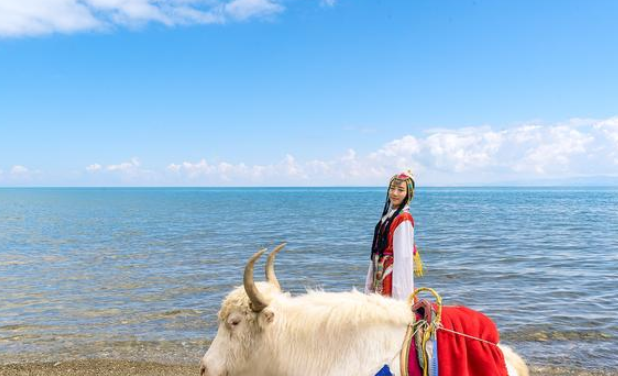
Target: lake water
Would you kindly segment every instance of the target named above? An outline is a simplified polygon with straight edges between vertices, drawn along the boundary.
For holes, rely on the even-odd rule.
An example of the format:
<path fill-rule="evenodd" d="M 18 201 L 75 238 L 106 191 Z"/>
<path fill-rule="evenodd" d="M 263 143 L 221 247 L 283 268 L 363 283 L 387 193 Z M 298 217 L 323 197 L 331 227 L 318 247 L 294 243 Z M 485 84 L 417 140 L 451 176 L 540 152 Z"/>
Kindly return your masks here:
<path fill-rule="evenodd" d="M 287 242 L 289 246 L 277 257 L 277 275 L 286 290 L 296 294 L 317 286 L 331 292 L 363 287 L 374 223 L 380 215 L 386 191 L 375 188 L 79 189 L 5 189 L 0 189 L 0 363 L 81 358 L 110 358 L 197 363 L 216 332 L 216 314 L 223 296 L 242 282 L 242 270 L 248 257 L 261 247 Z M 427 267 L 427 276 L 416 280 L 417 287 L 428 286 L 440 292 L 446 304 L 465 304 L 495 319 L 503 339 L 533 365 L 557 365 L 598 369 L 618 369 L 618 188 L 420 188 L 411 207 L 416 223 L 416 239 Z"/>

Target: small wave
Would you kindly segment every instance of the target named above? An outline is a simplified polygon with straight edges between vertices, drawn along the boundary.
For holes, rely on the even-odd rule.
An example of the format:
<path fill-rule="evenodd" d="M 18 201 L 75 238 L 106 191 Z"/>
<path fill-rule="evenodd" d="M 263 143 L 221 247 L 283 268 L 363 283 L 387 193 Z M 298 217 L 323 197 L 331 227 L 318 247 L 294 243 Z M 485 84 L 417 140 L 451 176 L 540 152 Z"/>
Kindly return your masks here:
<path fill-rule="evenodd" d="M 17 332 L 29 331 L 34 330 L 45 329 L 49 327 L 42 325 L 17 324 L 12 324 L 8 325 L 0 326 L 0 331 Z"/>
<path fill-rule="evenodd" d="M 112 308 L 110 309 L 103 309 L 95 310 L 93 309 L 86 311 L 75 312 L 74 315 L 86 318 L 99 318 L 114 317 L 119 316 L 124 312 L 117 308 Z"/>
<path fill-rule="evenodd" d="M 25 261 L 18 261 L 14 260 L 12 261 L 6 261 L 0 262 L 0 267 L 3 266 L 15 266 L 26 265 L 29 263 Z"/>
<path fill-rule="evenodd" d="M 501 334 L 502 338 L 509 341 L 520 342 L 544 342 L 567 341 L 592 342 L 607 341 L 613 341 L 615 338 L 612 334 L 600 331 L 532 331 L 530 332 L 516 332 L 510 333 L 508 332 Z"/>
<path fill-rule="evenodd" d="M 532 374 L 548 376 L 562 376 L 566 375 L 589 376 L 614 376 L 618 374 L 615 369 L 596 369 L 590 370 L 586 369 L 582 369 L 578 367 L 565 367 L 545 365 L 530 365 L 531 373 Z"/>
<path fill-rule="evenodd" d="M 199 316 L 201 315 L 200 311 L 192 309 L 177 309 L 175 310 L 165 311 L 154 313 L 149 316 L 150 319 L 166 318 L 179 317 Z"/>

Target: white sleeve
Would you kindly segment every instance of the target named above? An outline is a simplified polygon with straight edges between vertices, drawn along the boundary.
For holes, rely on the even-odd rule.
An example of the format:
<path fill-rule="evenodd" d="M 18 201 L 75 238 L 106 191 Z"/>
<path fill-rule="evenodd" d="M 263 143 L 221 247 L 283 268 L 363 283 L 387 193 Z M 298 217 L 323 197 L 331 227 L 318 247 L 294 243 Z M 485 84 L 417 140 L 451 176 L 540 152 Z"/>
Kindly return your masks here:
<path fill-rule="evenodd" d="M 366 277 L 365 286 L 365 291 L 364 289 L 365 294 L 369 294 L 374 292 L 372 287 L 373 283 L 373 262 L 370 261 L 368 272 Z"/>
<path fill-rule="evenodd" d="M 411 222 L 407 220 L 398 225 L 394 232 L 393 239 L 393 248 L 394 258 L 393 262 L 392 297 L 399 300 L 406 300 L 414 290 L 414 260 L 413 256 L 414 252 L 414 228 Z"/>

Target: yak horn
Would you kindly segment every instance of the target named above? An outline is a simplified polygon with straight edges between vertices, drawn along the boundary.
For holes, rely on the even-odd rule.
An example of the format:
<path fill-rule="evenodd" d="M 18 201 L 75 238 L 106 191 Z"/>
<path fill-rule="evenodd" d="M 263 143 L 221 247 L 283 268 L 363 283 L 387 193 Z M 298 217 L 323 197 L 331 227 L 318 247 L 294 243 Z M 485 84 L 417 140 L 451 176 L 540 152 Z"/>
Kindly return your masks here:
<path fill-rule="evenodd" d="M 275 274 L 274 267 L 275 255 L 285 247 L 286 243 L 283 243 L 278 246 L 274 248 L 274 249 L 269 255 L 267 259 L 265 271 L 266 279 L 268 282 L 272 284 L 280 290 L 282 289 Z"/>
<path fill-rule="evenodd" d="M 267 250 L 264 248 L 253 255 L 249 260 L 245 268 L 244 274 L 243 281 L 244 288 L 250 300 L 250 308 L 255 312 L 259 312 L 266 308 L 268 304 L 263 296 L 256 287 L 253 276 L 253 272 L 255 261 Z"/>

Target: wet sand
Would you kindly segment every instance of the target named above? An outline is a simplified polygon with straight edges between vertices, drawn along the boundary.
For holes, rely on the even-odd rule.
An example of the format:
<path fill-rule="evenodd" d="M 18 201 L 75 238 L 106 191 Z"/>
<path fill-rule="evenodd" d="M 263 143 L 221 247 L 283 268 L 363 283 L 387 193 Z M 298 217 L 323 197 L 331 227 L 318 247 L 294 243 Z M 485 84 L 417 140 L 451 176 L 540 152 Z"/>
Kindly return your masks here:
<path fill-rule="evenodd" d="M 35 363 L 4 365 L 0 367 L 0 376 L 180 376 L 199 375 L 199 364 L 191 366 L 187 365 L 170 365 L 155 363 L 138 362 L 117 360 L 81 360 L 75 361 L 51 363 Z"/>
<path fill-rule="evenodd" d="M 155 363 L 139 362 L 116 360 L 82 360 L 77 361 L 50 363 L 35 363 L 4 365 L 0 365 L 0 376 L 194 376 L 199 375 L 198 365 L 171 365 Z M 531 367 L 531 376 L 618 376 L 618 370 L 604 370 L 599 371 L 551 367 Z"/>

